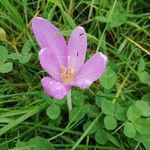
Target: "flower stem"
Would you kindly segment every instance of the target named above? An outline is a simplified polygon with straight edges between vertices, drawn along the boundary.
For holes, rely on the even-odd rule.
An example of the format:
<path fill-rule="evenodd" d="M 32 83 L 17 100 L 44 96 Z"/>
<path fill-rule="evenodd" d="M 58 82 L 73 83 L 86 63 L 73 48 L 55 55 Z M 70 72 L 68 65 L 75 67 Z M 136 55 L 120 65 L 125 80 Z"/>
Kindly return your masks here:
<path fill-rule="evenodd" d="M 72 108 L 72 104 L 71 93 L 71 89 L 67 95 L 67 102 L 69 114 L 71 112 Z"/>

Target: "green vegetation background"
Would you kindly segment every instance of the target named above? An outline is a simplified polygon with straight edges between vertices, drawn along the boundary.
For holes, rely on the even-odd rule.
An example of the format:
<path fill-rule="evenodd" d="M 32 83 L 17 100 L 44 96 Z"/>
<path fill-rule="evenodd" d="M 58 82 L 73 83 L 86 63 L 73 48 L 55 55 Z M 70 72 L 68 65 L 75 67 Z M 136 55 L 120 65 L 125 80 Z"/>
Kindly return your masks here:
<path fill-rule="evenodd" d="M 0 150 L 50 150 L 54 149 L 65 150 L 75 149 L 82 150 L 96 149 L 117 150 L 150 150 L 150 72 L 149 74 L 150 66 L 150 4 L 149 0 L 54 0 L 0 0 Z M 40 16 L 47 19 L 52 22 L 60 29 L 62 34 L 68 39 L 71 31 L 75 26 L 80 25 L 84 27 L 88 36 L 88 47 L 87 58 L 94 54 L 97 50 L 104 53 L 108 56 L 109 60 L 107 68 L 103 77 L 92 85 L 89 89 L 81 90 L 74 88 L 72 92 L 73 109 L 69 117 L 68 113 L 66 99 L 60 101 L 56 101 L 44 94 L 39 80 L 45 75 L 44 71 L 40 67 L 37 55 L 39 50 L 39 47 L 33 36 L 31 29 L 31 19 L 36 16 Z"/>

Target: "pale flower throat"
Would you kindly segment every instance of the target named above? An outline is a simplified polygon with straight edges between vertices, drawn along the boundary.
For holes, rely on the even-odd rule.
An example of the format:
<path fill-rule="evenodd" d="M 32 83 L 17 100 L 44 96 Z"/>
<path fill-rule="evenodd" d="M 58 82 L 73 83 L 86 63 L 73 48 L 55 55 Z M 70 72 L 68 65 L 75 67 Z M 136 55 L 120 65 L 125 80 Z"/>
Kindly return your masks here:
<path fill-rule="evenodd" d="M 61 79 L 63 82 L 67 84 L 68 83 L 72 82 L 74 77 L 74 72 L 75 72 L 73 68 L 74 67 L 67 67 L 63 66 L 62 68 L 61 66 L 61 73 L 60 73 L 61 75 Z"/>

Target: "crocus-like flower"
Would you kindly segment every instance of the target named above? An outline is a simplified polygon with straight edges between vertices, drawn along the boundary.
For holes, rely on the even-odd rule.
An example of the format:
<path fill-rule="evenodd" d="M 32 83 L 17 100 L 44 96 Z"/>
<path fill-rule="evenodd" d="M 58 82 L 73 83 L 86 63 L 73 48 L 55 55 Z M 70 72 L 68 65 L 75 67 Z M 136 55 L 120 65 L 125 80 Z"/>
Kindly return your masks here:
<path fill-rule="evenodd" d="M 100 78 L 104 71 L 107 63 L 107 58 L 104 54 L 100 53 L 97 53 L 92 56 L 86 63 L 84 63 L 87 47 L 87 37 L 84 28 L 79 26 L 75 28 L 72 32 L 69 40 L 67 44 L 64 38 L 61 34 L 60 34 L 58 29 L 51 23 L 44 19 L 39 17 L 35 17 L 32 22 L 32 29 L 35 36 L 41 48 L 40 52 L 39 53 L 39 58 L 42 68 L 50 75 L 41 79 L 41 83 L 43 87 L 45 92 L 49 95 L 57 99 L 61 99 L 64 98 L 71 89 L 72 86 L 76 86 L 82 89 L 88 88 L 93 82 Z"/>

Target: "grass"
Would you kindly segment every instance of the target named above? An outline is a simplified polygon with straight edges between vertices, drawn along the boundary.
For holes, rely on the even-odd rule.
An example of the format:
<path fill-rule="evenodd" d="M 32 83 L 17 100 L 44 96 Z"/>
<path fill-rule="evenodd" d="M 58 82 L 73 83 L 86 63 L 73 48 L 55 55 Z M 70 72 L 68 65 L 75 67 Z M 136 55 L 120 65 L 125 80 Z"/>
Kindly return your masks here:
<path fill-rule="evenodd" d="M 96 0 L 61 0 L 63 1 L 55 0 L 22 0 L 18 1 L 4 0 L 0 0 L 0 26 L 4 31 L 0 30 L 0 45 L 8 51 L 7 59 L 3 63 L 1 56 L 0 65 L 0 150 L 25 150 L 33 148 L 36 150 L 42 145 L 43 150 L 47 150 L 51 149 L 49 144 L 55 149 L 73 149 L 81 149 L 85 150 L 92 149 L 100 149 L 113 150 L 118 149 L 123 150 L 127 149 L 136 150 L 150 149 L 150 110 L 149 106 L 150 90 L 149 60 L 150 50 L 150 26 L 149 22 L 150 14 L 150 3 L 146 0 L 126 0 L 109 0 L 111 1 L 103 0 L 100 1 Z M 87 57 L 89 57 L 98 51 L 100 51 L 107 55 L 109 59 L 107 70 L 101 79 L 93 84 L 89 89 L 81 90 L 74 88 L 72 92 L 73 109 L 69 118 L 68 114 L 66 98 L 61 101 L 56 101 L 52 98 L 45 95 L 40 84 L 40 80 L 45 74 L 41 68 L 37 57 L 39 48 L 31 30 L 31 19 L 36 16 L 40 16 L 47 19 L 52 22 L 60 29 L 62 34 L 68 39 L 71 31 L 75 26 L 80 25 L 84 27 L 88 36 L 88 48 Z M 50 105 L 57 105 L 60 111 L 57 119 L 53 120 L 45 113 Z M 108 123 L 105 122 L 105 118 L 110 118 L 110 116 L 114 119 Z M 14 64 L 12 69 L 10 65 L 7 69 L 4 63 Z M 2 50 L 0 48 L 0 55 L 3 56 Z M 141 124 L 136 122 L 143 120 Z M 3 37 L 6 31 L 6 38 Z M 40 137 L 43 139 L 39 139 L 35 137 Z"/>

